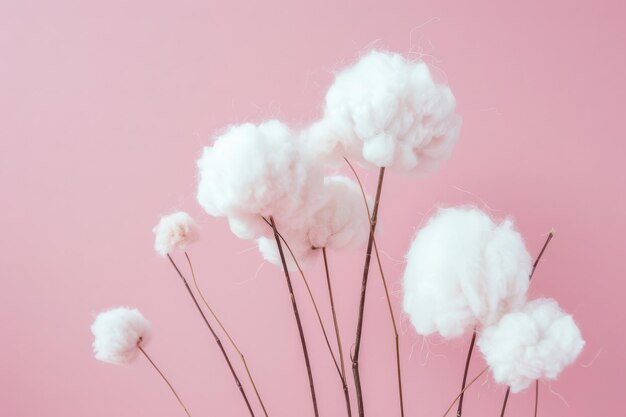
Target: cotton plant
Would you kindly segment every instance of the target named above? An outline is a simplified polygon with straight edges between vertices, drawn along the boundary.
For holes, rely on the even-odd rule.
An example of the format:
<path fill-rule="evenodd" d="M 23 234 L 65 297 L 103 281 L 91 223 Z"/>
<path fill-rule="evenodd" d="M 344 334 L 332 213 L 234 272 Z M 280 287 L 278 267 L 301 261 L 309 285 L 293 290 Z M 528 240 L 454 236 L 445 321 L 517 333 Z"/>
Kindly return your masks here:
<path fill-rule="evenodd" d="M 375 239 L 375 232 L 384 177 L 386 169 L 405 173 L 417 177 L 435 171 L 451 154 L 460 132 L 461 118 L 455 113 L 456 101 L 449 87 L 435 81 L 427 65 L 422 62 L 412 62 L 395 53 L 374 50 L 364 55 L 354 64 L 338 72 L 326 95 L 322 117 L 302 132 L 303 141 L 307 151 L 327 166 L 336 167 L 344 160 L 354 160 L 365 168 L 378 168 L 378 181 L 373 202 L 368 208 L 370 226 L 361 289 L 356 335 L 352 357 L 352 363 L 359 414 L 364 414 L 359 362 L 366 293 L 368 282 L 371 256 L 373 252 L 378 256 Z M 395 339 L 398 391 L 401 413 L 404 414 L 401 369 L 397 328 L 386 283 L 382 274 Z"/>
<path fill-rule="evenodd" d="M 117 307 L 102 312 L 97 315 L 91 327 L 94 338 L 93 347 L 95 358 L 103 362 L 118 365 L 125 365 L 131 363 L 141 353 L 162 378 L 178 401 L 187 416 L 191 416 L 177 392 L 162 371 L 144 349 L 145 345 L 149 342 L 151 335 L 151 325 L 138 309 L 126 307 Z"/>
<path fill-rule="evenodd" d="M 278 120 L 232 125 L 217 132 L 203 149 L 196 162 L 198 173 L 196 200 L 207 215 L 225 219 L 235 237 L 255 242 L 261 257 L 283 271 L 306 366 L 313 416 L 319 417 L 314 371 L 291 275 L 296 270 L 304 283 L 342 387 L 347 415 L 352 416 L 351 387 L 356 395 L 358 416 L 366 415 L 359 363 L 367 288 L 372 260 L 377 265 L 382 281 L 394 335 L 398 403 L 401 417 L 405 416 L 400 343 L 392 303 L 376 239 L 376 229 L 386 170 L 418 178 L 437 170 L 452 155 L 462 124 L 450 86 L 437 81 L 428 65 L 391 52 L 373 50 L 337 73 L 326 94 L 320 118 L 299 131 Z M 585 343 L 573 319 L 551 299 L 526 300 L 530 280 L 552 233 L 534 264 L 521 235 L 510 217 L 499 221 L 473 206 L 439 209 L 411 241 L 403 278 L 403 308 L 416 332 L 424 336 L 436 334 L 448 340 L 472 334 L 461 389 L 446 415 L 458 400 L 457 417 L 462 415 L 463 393 L 488 369 L 497 383 L 509 386 L 507 393 L 521 391 L 540 379 L 553 379 L 579 355 Z M 199 224 L 186 212 L 180 211 L 162 216 L 153 230 L 155 252 L 168 260 L 197 309 L 231 373 L 248 413 L 253 416 L 258 405 L 265 416 L 269 415 L 246 358 L 199 287 L 189 251 L 200 236 Z M 142 353 L 170 386 L 186 413 L 190 414 L 166 378 L 143 349 L 150 338 L 150 325 L 137 310 L 122 307 L 101 313 L 92 326 L 96 359 L 124 365 Z M 330 253 L 364 248 L 365 258 L 361 281 L 356 335 L 350 353 L 353 383 L 348 378 L 332 288 Z M 320 256 L 323 261 L 336 344 L 334 348 L 307 277 Z M 468 369 L 475 343 L 489 366 L 467 384 Z M 258 403 L 252 404 L 230 358 L 234 350 L 239 357 Z M 379 173 L 373 198 L 365 190 L 354 165 Z M 340 173 L 341 167 L 353 173 L 354 179 Z M 186 266 L 182 269 L 176 261 L 183 256 Z M 186 277 L 191 274 L 194 289 Z"/>
<path fill-rule="evenodd" d="M 529 283 L 540 258 L 553 235 L 551 231 L 538 258 L 532 263 L 522 237 L 509 218 L 497 223 L 485 212 L 474 206 L 439 209 L 417 233 L 406 256 L 407 262 L 403 278 L 403 307 L 417 333 L 426 336 L 438 334 L 446 339 L 456 338 L 473 331 L 462 383 L 457 416 L 462 415 L 463 393 L 466 388 L 467 374 L 475 341 L 488 364 L 481 374 L 490 369 L 497 383 L 508 385 L 502 412 L 504 414 L 509 392 L 516 393 L 528 387 L 532 382 L 543 378 L 555 379 L 564 367 L 572 363 L 581 352 L 584 342 L 572 317 L 562 312 L 555 301 L 545 299 L 526 301 Z"/>
<path fill-rule="evenodd" d="M 195 288 L 205 307 L 227 337 L 233 347 L 237 352 L 246 368 L 248 377 L 255 390 L 258 399 L 265 412 L 265 406 L 254 384 L 254 380 L 249 369 L 245 358 L 217 315 L 204 296 L 198 284 L 190 257 L 187 251 L 188 246 L 199 239 L 199 227 L 195 220 L 186 212 L 178 211 L 161 217 L 158 223 L 153 229 L 155 237 L 154 248 L 159 255 L 167 257 L 186 289 L 191 299 L 195 305 L 206 326 L 221 352 L 227 366 L 231 372 L 234 381 L 240 392 L 245 405 L 250 414 L 254 416 L 253 410 L 245 390 L 242 385 L 238 375 L 234 369 L 230 358 L 215 330 L 215 325 L 211 325 L 205 313 L 199 303 L 186 278 L 179 267 L 171 256 L 172 252 L 180 251 L 184 253 Z"/>

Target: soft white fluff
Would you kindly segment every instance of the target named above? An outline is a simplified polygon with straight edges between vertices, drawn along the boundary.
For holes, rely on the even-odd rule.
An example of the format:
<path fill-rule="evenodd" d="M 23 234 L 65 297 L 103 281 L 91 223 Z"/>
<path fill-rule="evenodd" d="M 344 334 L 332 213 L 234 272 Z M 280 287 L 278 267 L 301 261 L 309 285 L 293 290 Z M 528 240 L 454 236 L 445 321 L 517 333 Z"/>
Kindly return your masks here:
<path fill-rule="evenodd" d="M 404 276 L 404 295 L 403 306 L 417 332 L 426 336 L 436 332 L 447 338 L 458 337 L 478 324 L 489 325 L 495 322 L 504 314 L 523 305 L 528 286 L 529 275 L 531 271 L 531 260 L 520 234 L 514 229 L 512 221 L 507 219 L 499 224 L 494 223 L 487 214 L 474 207 L 440 209 L 417 234 L 406 257 L 407 264 Z"/>
<path fill-rule="evenodd" d="M 369 234 L 369 220 L 360 189 L 357 183 L 344 176 L 326 176 L 319 198 L 319 208 L 313 214 L 310 222 L 306 222 L 305 227 L 298 230 L 288 228 L 279 231 L 287 241 L 302 268 L 309 266 L 314 262 L 322 248 L 336 249 L 355 248 L 364 243 Z M 274 237 L 261 237 L 257 241 L 260 252 L 264 259 L 275 265 L 282 265 L 277 246 Z M 295 270 L 296 266 L 287 248 L 283 245 L 284 252 L 289 270 Z M 367 197 L 369 201 L 371 206 L 371 198 Z"/>
<path fill-rule="evenodd" d="M 298 263 L 302 269 L 306 269 L 314 263 L 317 258 L 320 251 L 312 247 L 306 237 L 300 232 L 288 231 L 290 232 L 280 232 L 289 245 Z M 257 241 L 258 248 L 260 253 L 265 260 L 273 264 L 282 268 L 282 263 L 277 245 L 274 236 L 270 237 L 260 237 Z M 288 270 L 293 271 L 297 270 L 297 266 L 284 242 L 280 241 Z"/>
<path fill-rule="evenodd" d="M 176 249 L 185 250 L 188 245 L 198 240 L 199 233 L 197 224 L 189 214 L 181 211 L 173 213 L 168 215 L 162 216 L 158 224 L 153 229 L 155 236 L 154 248 L 160 255 L 164 256 Z"/>
<path fill-rule="evenodd" d="M 137 309 L 133 309 L 125 307 L 119 307 L 100 313 L 96 318 L 91 327 L 94 338 L 93 347 L 96 359 L 109 363 L 116 364 L 124 364 L 128 363 L 135 358 L 138 352 L 137 344 L 141 341 L 142 346 L 146 343 L 150 336 L 150 324 Z"/>
<path fill-rule="evenodd" d="M 322 179 L 310 174 L 316 167 L 307 165 L 302 157 L 297 139 L 286 125 L 276 120 L 271 120 L 258 125 L 248 123 L 231 127 L 223 134 L 217 138 L 212 146 L 205 147 L 202 156 L 198 161 L 199 179 L 197 198 L 200 204 L 211 216 L 227 216 L 232 230 L 240 238 L 253 239 L 271 230 L 261 218 L 273 216 L 279 226 L 288 224 L 292 227 L 298 227 L 310 218 L 309 210 L 317 192 L 316 183 L 321 187 Z"/>
<path fill-rule="evenodd" d="M 373 50 L 362 57 L 356 64 L 338 73 L 334 82 L 327 93 L 323 118 L 303 133 L 311 150 L 330 160 L 337 157 L 346 155 L 379 167 L 387 167 L 419 174 L 435 170 L 443 160 L 449 157 L 460 133 L 461 119 L 455 112 L 456 100 L 448 86 L 435 83 L 426 64 L 422 62 L 410 62 L 398 54 Z"/>
<path fill-rule="evenodd" d="M 337 175 L 324 178 L 324 187 L 322 193 L 322 205 L 313 216 L 313 221 L 307 232 L 308 238 L 311 246 L 317 248 L 324 247 L 334 249 L 355 248 L 363 244 L 368 239 L 370 227 L 368 215 L 360 188 L 357 183 L 344 176 Z M 368 202 L 371 208 L 371 199 L 366 196 Z"/>
<path fill-rule="evenodd" d="M 498 323 L 484 329 L 478 340 L 478 345 L 493 373 L 496 382 L 511 386 L 511 391 L 515 393 L 527 388 L 534 380 L 542 378 L 555 379 L 564 367 L 574 362 L 582 350 L 584 343 L 580 332 L 572 317 L 564 313 L 555 301 L 546 299 L 538 299 L 525 305 L 521 310 L 504 315 Z"/>

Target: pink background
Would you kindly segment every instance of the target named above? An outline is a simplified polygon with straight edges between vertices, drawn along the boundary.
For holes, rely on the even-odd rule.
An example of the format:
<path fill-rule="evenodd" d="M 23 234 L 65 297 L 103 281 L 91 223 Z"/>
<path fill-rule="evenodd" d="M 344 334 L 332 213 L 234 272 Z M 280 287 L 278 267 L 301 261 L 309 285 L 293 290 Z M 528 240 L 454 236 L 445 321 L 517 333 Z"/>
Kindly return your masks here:
<path fill-rule="evenodd" d="M 417 182 L 395 174 L 388 175 L 381 208 L 380 243 L 399 315 L 402 259 L 414 232 L 436 206 L 472 202 L 491 209 L 495 216 L 513 215 L 534 255 L 552 226 L 558 231 L 532 283 L 531 296 L 551 296 L 575 316 L 588 343 L 579 360 L 556 382 L 541 385 L 540 416 L 598 416 L 623 412 L 621 383 L 626 370 L 623 298 L 625 270 L 624 113 L 626 63 L 623 52 L 626 39 L 622 1 L 418 1 L 203 2 L 124 1 L 64 2 L 3 1 L 0 5 L 0 207 L 2 218 L 0 277 L 0 414 L 9 417 L 56 416 L 183 416 L 181 409 L 151 368 L 142 359 L 127 367 L 113 367 L 92 359 L 90 325 L 97 311 L 120 304 L 139 307 L 154 325 L 154 339 L 147 348 L 178 389 L 193 415 L 246 416 L 244 407 L 225 366 L 170 266 L 153 252 L 151 229 L 160 215 L 175 209 L 185 209 L 202 222 L 202 241 L 191 250 L 204 289 L 248 357 L 272 416 L 312 416 L 305 372 L 284 280 L 278 268 L 263 263 L 251 244 L 233 237 L 223 220 L 204 216 L 194 200 L 196 158 L 215 130 L 232 123 L 278 117 L 297 128 L 319 116 L 322 99 L 335 71 L 372 46 L 423 57 L 454 88 L 464 120 L 462 138 L 451 161 L 437 174 Z M 407 416 L 440 416 L 458 390 L 468 338 L 450 343 L 418 337 L 403 317 L 401 337 Z M 371 275 L 362 353 L 362 366 L 367 416 L 399 416 L 395 387 L 392 337 L 378 274 Z M 345 415 L 340 387 L 298 276 L 294 280 L 310 346 L 322 417 Z M 345 346 L 353 342 L 363 253 L 330 253 Z M 486 376 L 467 394 L 465 416 L 498 415 L 504 390 Z M 532 392 L 511 396 L 508 416 L 532 416 Z M 331 326 L 320 262 L 309 274 L 325 318 Z M 477 355 L 470 372 L 472 376 L 484 365 Z M 371 191 L 375 174 L 366 179 Z"/>

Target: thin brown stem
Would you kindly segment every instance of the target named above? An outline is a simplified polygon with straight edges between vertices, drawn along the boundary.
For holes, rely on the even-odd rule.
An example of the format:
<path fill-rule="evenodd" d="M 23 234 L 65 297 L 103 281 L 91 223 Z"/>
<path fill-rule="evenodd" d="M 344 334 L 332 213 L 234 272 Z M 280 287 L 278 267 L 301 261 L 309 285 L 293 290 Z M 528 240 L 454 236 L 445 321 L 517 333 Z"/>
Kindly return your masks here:
<path fill-rule="evenodd" d="M 398 389 L 400 408 L 401 417 L 405 416 L 404 415 L 403 392 L 402 386 L 401 365 L 399 342 L 399 335 L 395 318 L 392 306 L 386 278 L 382 268 L 382 265 L 375 237 L 373 241 L 374 245 L 374 249 L 380 273 L 384 288 L 388 309 L 393 328 L 394 336 L 396 359 L 396 369 L 397 373 Z"/>
<path fill-rule="evenodd" d="M 168 386 L 188 417 L 191 417 L 187 409 L 182 400 L 172 385 L 162 372 L 150 357 L 144 350 L 140 345 L 141 339 L 137 342 L 137 347 L 139 350 L 149 362 L 152 366 L 158 373 L 164 381 Z"/>
<path fill-rule="evenodd" d="M 464 390 L 466 382 L 472 355 L 476 339 L 477 333 L 475 329 L 474 329 L 469 348 L 466 361 L 464 372 L 461 389 Z M 464 395 L 462 391 L 459 399 L 459 403 L 457 411 L 457 417 L 461 417 L 462 413 L 462 408 Z"/>
<path fill-rule="evenodd" d="M 364 410 L 363 399 L 359 368 L 359 358 L 363 324 L 365 301 L 371 258 L 374 241 L 374 236 L 384 176 L 385 168 L 381 167 L 379 171 L 378 183 L 377 188 L 373 211 L 370 220 L 370 230 L 363 272 L 360 301 L 354 352 L 352 356 L 352 367 L 355 384 L 359 414 L 360 417 L 364 417 Z"/>
<path fill-rule="evenodd" d="M 257 398 L 262 408 L 264 415 L 268 417 L 268 414 L 257 387 L 253 378 L 245 357 L 221 321 L 206 300 L 198 284 L 192 263 L 187 252 L 185 254 L 192 276 L 193 282 L 197 292 L 199 295 L 205 306 L 218 324 L 226 336 L 232 346 L 238 354 L 246 371 L 248 378 L 255 392 Z"/>
<path fill-rule="evenodd" d="M 352 417 L 349 392 L 346 381 L 345 366 L 344 362 L 343 351 L 340 334 L 335 307 L 331 283 L 327 257 L 326 248 L 322 248 L 323 257 L 326 276 L 327 283 L 330 302 L 335 332 L 338 348 L 341 367 L 341 380 L 346 404 L 348 417 Z"/>
<path fill-rule="evenodd" d="M 387 304 L 393 329 L 394 335 L 396 358 L 396 365 L 400 408 L 401 416 L 404 416 L 403 393 L 402 385 L 401 364 L 399 344 L 399 335 L 397 330 L 397 326 L 389 292 L 386 278 L 384 273 L 375 235 L 372 236 L 376 258 L 386 297 Z M 344 158 L 352 171 L 356 179 L 359 186 L 369 220 L 371 217 L 369 206 L 363 185 L 356 171 L 350 162 Z M 370 220 L 370 232 L 372 228 L 372 224 Z"/>
<path fill-rule="evenodd" d="M 531 280 L 534 274 L 538 264 L 540 261 L 548 245 L 554 236 L 554 230 L 551 230 L 548 235 L 546 241 L 545 241 L 543 246 L 533 265 L 531 273 L 529 277 L 529 280 Z"/>
<path fill-rule="evenodd" d="M 510 386 L 508 386 L 506 391 L 502 407 L 500 417 L 502 417 L 504 416 L 510 393 Z"/>
<path fill-rule="evenodd" d="M 280 256 L 291 300 L 293 310 L 298 329 L 307 371 L 311 394 L 314 411 L 314 415 L 318 417 L 319 415 L 317 403 L 312 372 L 305 338 L 302 326 L 292 285 L 281 242 L 273 217 L 270 217 L 270 221 Z"/>
<path fill-rule="evenodd" d="M 531 280 L 540 261 L 548 245 L 554 236 L 554 230 L 551 230 L 548 235 L 540 252 L 533 264 L 532 270 L 529 277 L 529 281 Z M 501 413 L 501 417 L 503 417 L 505 412 L 510 392 L 510 385 L 506 391 Z M 536 402 L 538 397 L 538 384 L 536 387 Z M 537 403 L 535 403 L 535 416 L 537 412 Z"/>
<path fill-rule="evenodd" d="M 181 279 L 193 301 L 204 322 L 211 333 L 223 356 L 229 368 L 239 390 L 244 400 L 248 410 L 251 416 L 254 417 L 254 413 L 240 381 L 236 373 L 220 339 L 210 324 L 201 308 L 187 281 L 169 254 L 167 256 L 173 266 Z"/>
<path fill-rule="evenodd" d="M 479 377 L 485 373 L 489 368 L 490 367 L 485 367 L 477 376 L 472 379 L 455 398 L 450 405 L 442 417 L 446 417 L 453 407 L 456 402 L 464 393 L 470 387 L 477 381 Z"/>
<path fill-rule="evenodd" d="M 534 413 L 534 417 L 537 417 L 538 413 L 538 406 L 539 388 L 539 380 L 536 380 L 535 383 L 535 400 Z"/>
<path fill-rule="evenodd" d="M 307 293 L 312 304 L 326 344 L 338 374 L 341 379 L 342 373 L 336 357 L 332 349 L 328 335 L 316 302 L 306 276 L 290 246 L 283 236 L 278 232 L 279 237 L 290 254 L 293 261 L 297 268 L 305 286 Z M 271 228 L 271 223 L 267 219 L 263 218 L 263 219 Z"/>

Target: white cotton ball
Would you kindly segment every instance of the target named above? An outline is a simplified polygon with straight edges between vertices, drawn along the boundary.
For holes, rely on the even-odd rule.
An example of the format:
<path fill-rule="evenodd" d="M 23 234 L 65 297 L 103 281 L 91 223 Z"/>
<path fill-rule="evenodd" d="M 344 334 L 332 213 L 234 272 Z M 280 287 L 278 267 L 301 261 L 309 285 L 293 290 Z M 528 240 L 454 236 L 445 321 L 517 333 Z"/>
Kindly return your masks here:
<path fill-rule="evenodd" d="M 429 335 L 436 332 L 449 339 L 460 336 L 477 325 L 487 326 L 495 322 L 504 314 L 524 304 L 531 268 L 531 258 L 520 235 L 514 228 L 511 220 L 505 220 L 499 224 L 494 223 L 487 214 L 474 207 L 440 209 L 416 235 L 407 254 L 407 264 L 404 276 L 404 295 L 403 306 L 418 334 Z"/>
<path fill-rule="evenodd" d="M 293 254 L 293 257 L 286 245 L 281 240 L 281 244 L 288 271 L 297 271 L 297 266 L 293 258 L 294 256 L 299 265 L 303 270 L 311 266 L 317 258 L 319 251 L 313 248 L 306 237 L 299 233 L 291 232 L 290 233 L 280 232 L 287 242 Z M 282 261 L 280 257 L 280 253 L 274 237 L 260 237 L 257 241 L 257 245 L 260 253 L 265 260 L 273 264 L 282 268 Z"/>
<path fill-rule="evenodd" d="M 138 351 L 137 344 L 141 341 L 142 346 L 149 340 L 150 334 L 150 324 L 137 309 L 133 309 L 124 307 L 120 307 L 99 313 L 91 327 L 94 338 L 93 347 L 96 359 L 109 363 L 116 364 L 126 364 L 133 360 L 137 355 Z"/>
<path fill-rule="evenodd" d="M 160 255 L 164 256 L 176 249 L 185 250 L 188 245 L 198 240 L 199 233 L 197 224 L 190 215 L 184 212 L 177 212 L 161 217 L 159 222 L 153 229 L 155 236 L 154 248 Z"/>
<path fill-rule="evenodd" d="M 348 248 L 356 248 L 365 242 L 369 235 L 370 226 L 367 212 L 361 191 L 357 183 L 344 176 L 337 175 L 324 178 L 323 203 L 321 207 L 313 216 L 313 221 L 307 233 L 310 244 L 316 248 L 331 248 L 335 249 Z M 370 197 L 368 203 L 372 207 Z"/>
<path fill-rule="evenodd" d="M 516 393 L 528 387 L 534 380 L 542 378 L 556 379 L 564 367 L 574 362 L 582 350 L 585 343 L 577 326 L 571 316 L 563 312 L 555 301 L 546 299 L 539 299 L 528 303 L 521 310 L 504 315 L 497 323 L 484 329 L 477 343 L 493 373 L 496 382 L 510 386 L 512 392 Z"/>
<path fill-rule="evenodd" d="M 352 157 L 378 167 L 388 167 L 416 174 L 421 174 L 436 169 L 443 160 L 449 158 L 460 131 L 461 119 L 455 112 L 456 101 L 449 87 L 435 83 L 426 64 L 422 62 L 410 62 L 397 53 L 371 51 L 352 66 L 338 73 L 335 81 L 327 92 L 323 118 L 305 131 L 304 136 L 311 152 L 316 152 L 323 159 L 332 160 L 342 156 Z"/>
<path fill-rule="evenodd" d="M 302 157 L 297 138 L 292 133 L 287 126 L 275 119 L 258 125 L 248 123 L 231 127 L 222 135 L 217 138 L 212 146 L 205 146 L 202 157 L 198 160 L 199 178 L 197 197 L 200 204 L 211 216 L 227 216 L 233 232 L 242 238 L 251 239 L 272 231 L 261 218 L 273 216 L 279 225 L 286 224 L 296 227 L 307 220 L 309 213 L 302 207 L 309 207 L 317 192 L 315 184 L 321 187 L 322 181 L 321 176 L 311 175 L 317 168 L 306 164 Z"/>

